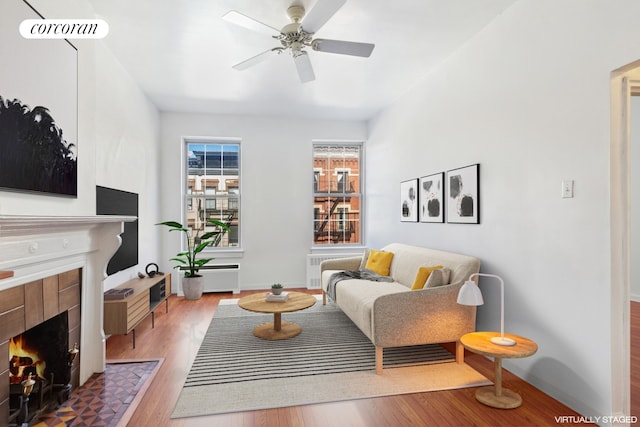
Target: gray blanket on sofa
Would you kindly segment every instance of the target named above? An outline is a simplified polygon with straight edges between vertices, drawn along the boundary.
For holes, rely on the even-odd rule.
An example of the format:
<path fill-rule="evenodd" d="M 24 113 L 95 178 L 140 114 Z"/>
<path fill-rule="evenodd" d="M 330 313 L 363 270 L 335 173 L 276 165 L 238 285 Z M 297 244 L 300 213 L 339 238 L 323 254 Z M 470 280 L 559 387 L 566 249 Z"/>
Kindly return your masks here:
<path fill-rule="evenodd" d="M 327 295 L 334 301 L 336 301 L 336 285 L 339 281 L 349 279 L 358 279 L 369 280 L 379 282 L 393 282 L 393 278 L 389 276 L 383 276 L 374 272 L 374 271 L 367 269 L 361 270 L 350 270 L 333 273 L 330 277 L 327 286 Z"/>

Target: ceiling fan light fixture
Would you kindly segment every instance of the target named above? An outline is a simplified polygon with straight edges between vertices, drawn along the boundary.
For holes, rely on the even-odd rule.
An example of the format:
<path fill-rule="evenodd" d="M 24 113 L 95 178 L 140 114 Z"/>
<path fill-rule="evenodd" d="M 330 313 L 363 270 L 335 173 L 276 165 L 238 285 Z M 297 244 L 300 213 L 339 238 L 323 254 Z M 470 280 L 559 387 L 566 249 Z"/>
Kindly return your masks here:
<path fill-rule="evenodd" d="M 312 35 L 306 32 L 301 28 L 299 24 L 288 24 L 291 25 L 295 25 L 295 28 L 291 27 L 289 32 L 285 32 L 285 30 L 288 26 L 283 29 L 280 35 L 276 37 L 281 43 L 284 48 L 291 48 L 311 46 L 312 40 Z"/>
<path fill-rule="evenodd" d="M 290 19 L 293 23 L 299 23 L 305 15 L 305 9 L 303 6 L 299 5 L 291 5 L 287 10 L 287 14 Z"/>
<path fill-rule="evenodd" d="M 308 55 L 307 47 L 317 51 L 347 55 L 365 57 L 370 56 L 374 46 L 373 44 L 344 41 L 339 40 L 313 39 L 313 35 L 345 4 L 347 0 L 318 0 L 310 12 L 305 16 L 306 12 L 304 6 L 295 3 L 286 10 L 291 22 L 273 33 L 273 28 L 238 12 L 232 11 L 222 16 L 225 20 L 244 27 L 258 31 L 270 33 L 272 37 L 279 41 L 282 46 L 271 49 L 233 66 L 236 70 L 244 70 L 262 61 L 274 53 L 280 54 L 285 50 L 289 50 L 296 65 L 300 79 L 304 83 L 315 79 L 311 62 Z"/>

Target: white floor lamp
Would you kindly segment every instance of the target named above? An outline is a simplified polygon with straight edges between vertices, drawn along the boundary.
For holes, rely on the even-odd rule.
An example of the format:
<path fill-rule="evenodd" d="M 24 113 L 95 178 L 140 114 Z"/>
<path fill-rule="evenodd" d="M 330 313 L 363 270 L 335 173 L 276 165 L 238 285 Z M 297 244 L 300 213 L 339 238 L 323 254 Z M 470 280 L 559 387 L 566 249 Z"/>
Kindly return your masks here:
<path fill-rule="evenodd" d="M 472 280 L 476 276 L 492 277 L 499 280 L 501 287 L 501 336 L 490 338 L 492 343 L 504 346 L 512 346 L 517 343 L 512 339 L 504 337 L 504 281 L 497 275 L 481 273 L 475 273 L 470 275 L 468 279 L 460 289 L 457 300 L 458 303 L 463 305 L 478 306 L 484 304 L 483 297 L 478 285 Z"/>

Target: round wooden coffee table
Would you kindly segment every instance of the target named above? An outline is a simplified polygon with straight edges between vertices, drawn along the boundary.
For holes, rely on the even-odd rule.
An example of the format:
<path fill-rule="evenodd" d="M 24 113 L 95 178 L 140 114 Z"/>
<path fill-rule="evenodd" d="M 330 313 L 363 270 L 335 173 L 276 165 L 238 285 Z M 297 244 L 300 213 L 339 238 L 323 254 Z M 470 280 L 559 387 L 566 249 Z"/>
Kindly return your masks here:
<path fill-rule="evenodd" d="M 282 313 L 292 312 L 302 310 L 313 306 L 316 302 L 315 296 L 299 292 L 288 292 L 290 298 L 285 302 L 267 302 L 266 297 L 267 293 L 259 293 L 250 295 L 239 299 L 238 304 L 243 309 L 254 312 L 263 313 L 273 313 L 274 317 L 274 321 L 259 325 L 254 328 L 253 333 L 256 337 L 268 340 L 278 340 L 291 338 L 301 333 L 302 329 L 300 325 L 292 322 L 282 322 L 281 317 Z"/>

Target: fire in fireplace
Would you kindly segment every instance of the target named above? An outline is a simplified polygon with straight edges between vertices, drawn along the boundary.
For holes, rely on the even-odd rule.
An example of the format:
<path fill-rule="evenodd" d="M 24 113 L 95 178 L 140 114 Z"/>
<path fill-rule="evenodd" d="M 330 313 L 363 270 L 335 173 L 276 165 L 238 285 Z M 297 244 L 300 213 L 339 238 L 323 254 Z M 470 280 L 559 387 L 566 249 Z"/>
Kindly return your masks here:
<path fill-rule="evenodd" d="M 69 341 L 68 312 L 63 312 L 11 339 L 9 348 L 10 406 L 10 421 L 16 420 L 17 424 L 34 417 L 40 412 L 46 411 L 52 404 L 61 403 L 70 396 L 71 366 L 77 352 L 77 342 L 70 350 Z"/>
<path fill-rule="evenodd" d="M 10 363 L 10 384 L 20 384 L 29 377 L 34 376 L 39 380 L 45 380 L 46 361 L 40 358 L 38 353 L 30 349 L 24 343 L 23 334 L 11 339 L 9 345 L 9 351 L 11 356 Z"/>

